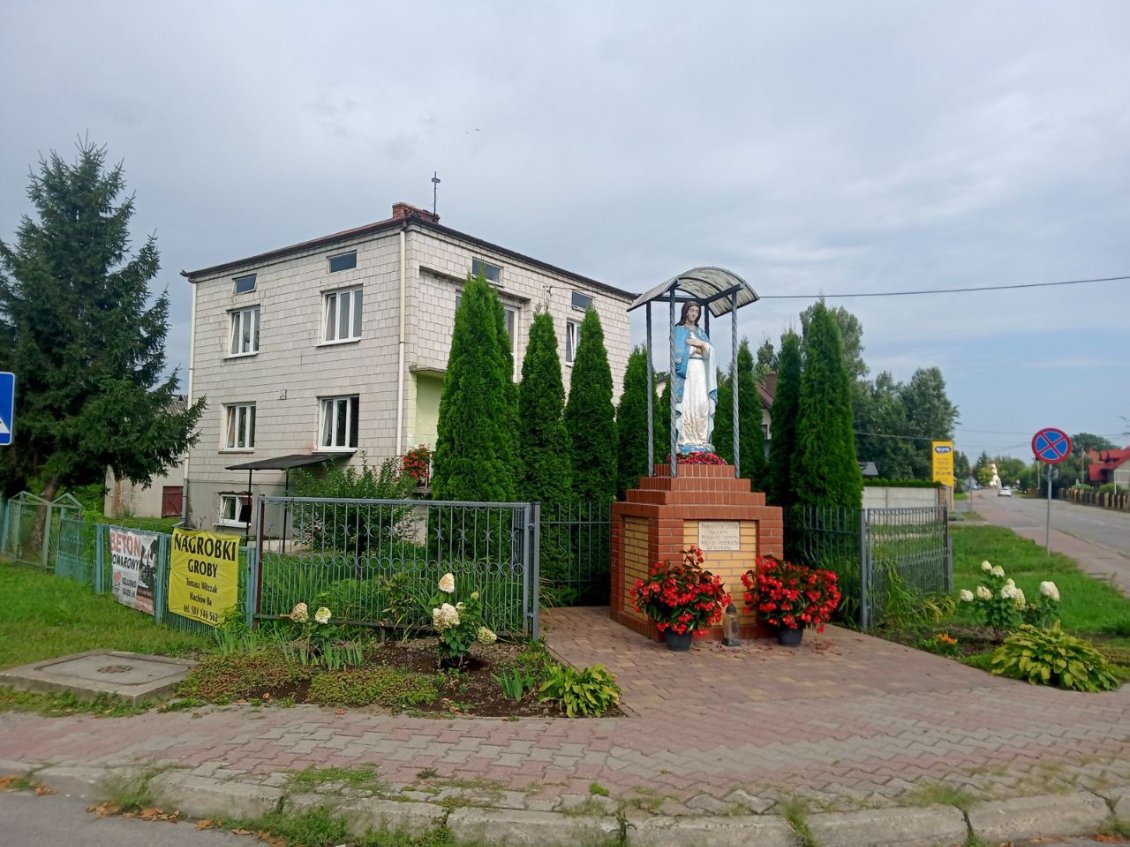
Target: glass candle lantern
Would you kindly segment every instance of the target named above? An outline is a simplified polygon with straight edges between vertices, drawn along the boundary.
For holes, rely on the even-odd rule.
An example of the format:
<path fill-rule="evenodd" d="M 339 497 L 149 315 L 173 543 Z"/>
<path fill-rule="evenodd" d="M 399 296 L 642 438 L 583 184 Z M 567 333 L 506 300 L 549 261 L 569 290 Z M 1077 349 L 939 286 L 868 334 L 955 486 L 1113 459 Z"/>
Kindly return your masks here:
<path fill-rule="evenodd" d="M 741 643 L 739 635 L 739 621 L 738 612 L 734 604 L 730 602 L 724 611 L 722 626 L 723 630 L 723 646 L 732 647 L 740 646 Z"/>

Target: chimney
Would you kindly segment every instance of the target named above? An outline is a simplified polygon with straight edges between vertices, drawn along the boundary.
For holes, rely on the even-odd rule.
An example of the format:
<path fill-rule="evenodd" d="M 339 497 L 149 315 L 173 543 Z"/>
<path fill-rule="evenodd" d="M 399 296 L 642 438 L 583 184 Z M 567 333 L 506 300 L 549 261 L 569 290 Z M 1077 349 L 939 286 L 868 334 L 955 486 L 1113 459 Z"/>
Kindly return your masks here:
<path fill-rule="evenodd" d="M 392 207 L 392 219 L 397 220 L 415 218 L 419 218 L 434 223 L 439 223 L 439 215 L 403 202 L 395 202 Z"/>

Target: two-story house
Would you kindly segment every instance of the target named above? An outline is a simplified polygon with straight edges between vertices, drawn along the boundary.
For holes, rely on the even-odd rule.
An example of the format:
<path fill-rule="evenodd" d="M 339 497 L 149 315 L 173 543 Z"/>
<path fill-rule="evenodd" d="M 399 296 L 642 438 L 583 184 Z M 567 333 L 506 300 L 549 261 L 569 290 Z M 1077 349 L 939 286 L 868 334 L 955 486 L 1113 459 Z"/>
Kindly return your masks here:
<path fill-rule="evenodd" d="M 554 319 L 567 390 L 584 310 L 594 306 L 601 319 L 617 399 L 630 349 L 628 306 L 635 295 L 440 225 L 438 215 L 398 202 L 387 220 L 184 274 L 193 287 L 192 328 L 188 381 L 189 399 L 208 398 L 198 441 L 185 463 L 185 518 L 194 527 L 243 526 L 249 475 L 228 468 L 257 460 L 299 455 L 364 453 L 371 465 L 421 444 L 435 446 L 439 403 L 457 304 L 469 275 L 482 273 L 502 299 L 518 380 L 534 309 L 546 308 Z M 282 494 L 284 471 L 258 471 L 254 478 L 254 493 Z"/>

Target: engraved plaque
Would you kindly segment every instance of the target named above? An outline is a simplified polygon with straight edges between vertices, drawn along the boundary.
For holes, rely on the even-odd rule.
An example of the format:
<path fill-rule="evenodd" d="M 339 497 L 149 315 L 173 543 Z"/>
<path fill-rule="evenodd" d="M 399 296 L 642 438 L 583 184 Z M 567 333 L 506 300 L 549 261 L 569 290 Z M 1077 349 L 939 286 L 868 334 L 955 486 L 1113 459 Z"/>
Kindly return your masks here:
<path fill-rule="evenodd" d="M 699 527 L 698 546 L 704 551 L 740 551 L 740 521 L 699 521 Z"/>

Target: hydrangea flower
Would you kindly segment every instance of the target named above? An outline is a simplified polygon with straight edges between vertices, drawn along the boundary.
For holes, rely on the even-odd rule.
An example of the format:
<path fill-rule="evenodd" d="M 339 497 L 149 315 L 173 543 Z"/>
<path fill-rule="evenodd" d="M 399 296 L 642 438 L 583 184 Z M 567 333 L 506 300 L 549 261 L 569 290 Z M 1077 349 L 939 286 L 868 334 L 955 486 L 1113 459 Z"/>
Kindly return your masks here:
<path fill-rule="evenodd" d="M 992 575 L 998 577 L 1003 577 L 1005 573 L 1003 567 L 999 566 L 992 566 L 991 571 Z"/>
<path fill-rule="evenodd" d="M 962 589 L 959 593 L 959 597 L 962 602 L 971 602 L 974 600 L 974 596 L 972 592 L 966 589 Z"/>
<path fill-rule="evenodd" d="M 1040 584 L 1039 590 L 1041 594 L 1053 601 L 1059 602 L 1060 596 L 1057 587 L 1054 582 L 1049 581 L 1045 581 Z"/>
<path fill-rule="evenodd" d="M 987 573 L 992 571 L 993 567 L 989 561 L 985 560 L 981 562 L 981 570 Z"/>
<path fill-rule="evenodd" d="M 433 624 L 435 629 L 440 632 L 452 627 L 458 626 L 460 621 L 459 614 L 456 608 L 450 604 L 444 603 L 440 607 L 433 609 Z"/>
<path fill-rule="evenodd" d="M 308 621 L 309 617 L 307 603 L 301 602 L 294 606 L 289 616 L 294 621 L 300 623 L 304 623 Z"/>
<path fill-rule="evenodd" d="M 992 597 L 992 593 L 990 589 L 982 585 L 977 587 L 976 591 L 976 595 L 979 599 L 986 600 L 990 600 Z"/>
<path fill-rule="evenodd" d="M 480 627 L 477 632 L 477 639 L 480 644 L 487 645 L 494 643 L 497 639 L 497 635 L 493 631 L 486 627 Z"/>
<path fill-rule="evenodd" d="M 326 607 L 319 607 L 315 613 L 314 618 L 316 622 L 323 625 L 328 623 L 332 616 L 331 611 Z"/>
<path fill-rule="evenodd" d="M 439 590 L 445 593 L 450 594 L 454 592 L 455 588 L 455 579 L 453 573 L 446 573 L 440 578 L 438 586 Z"/>

